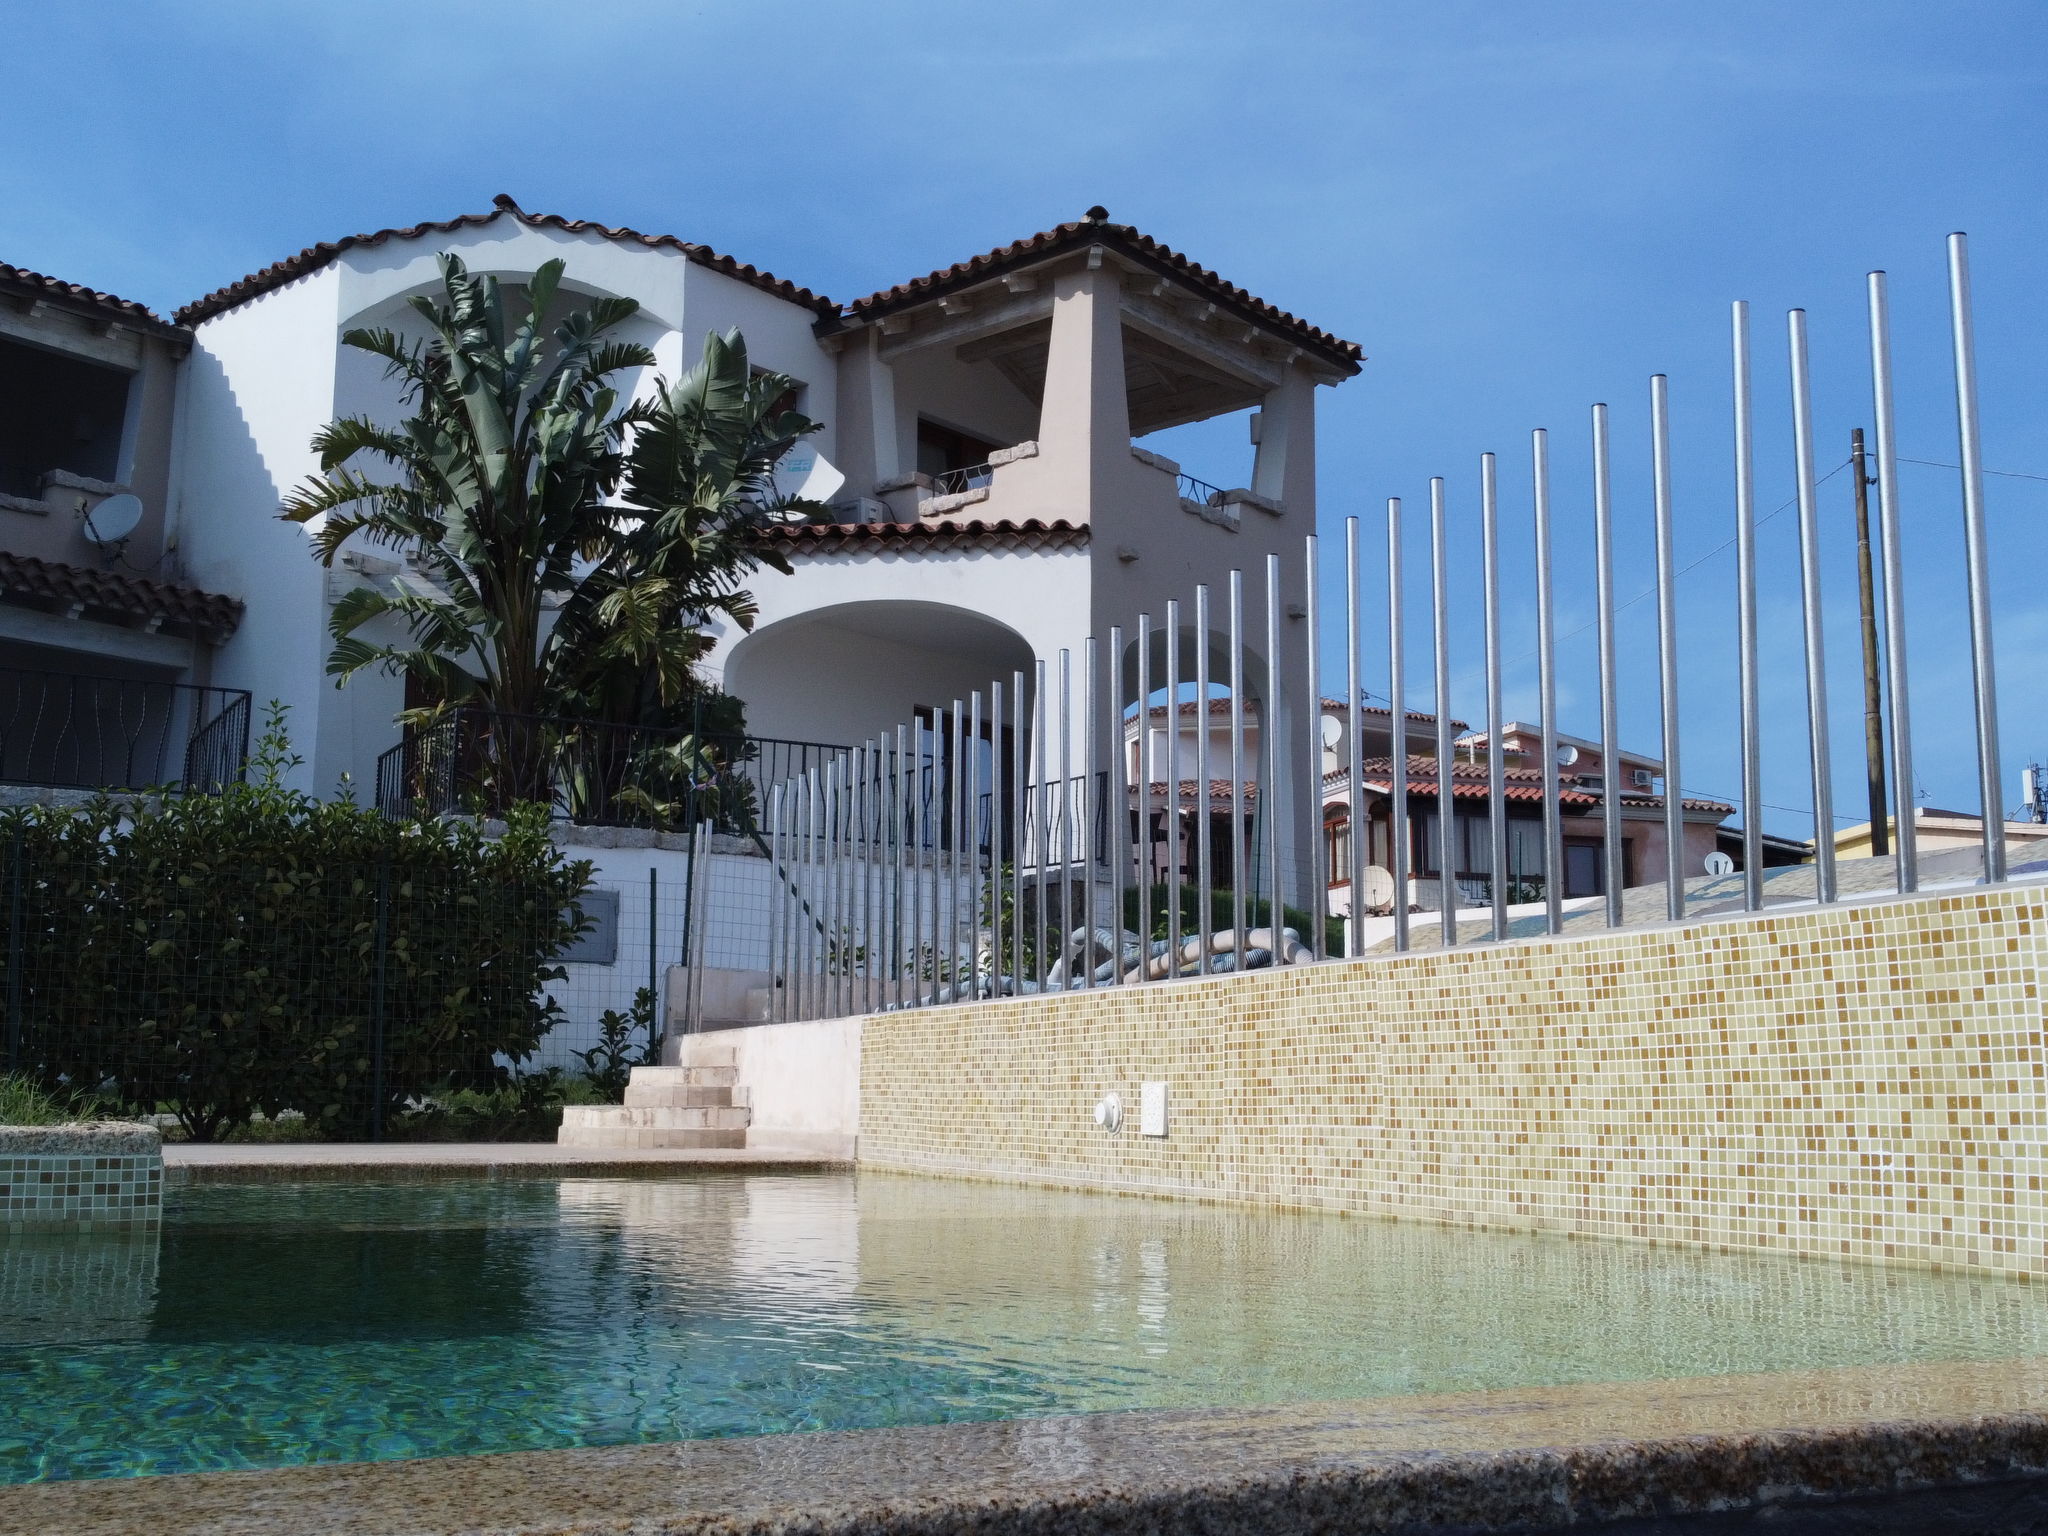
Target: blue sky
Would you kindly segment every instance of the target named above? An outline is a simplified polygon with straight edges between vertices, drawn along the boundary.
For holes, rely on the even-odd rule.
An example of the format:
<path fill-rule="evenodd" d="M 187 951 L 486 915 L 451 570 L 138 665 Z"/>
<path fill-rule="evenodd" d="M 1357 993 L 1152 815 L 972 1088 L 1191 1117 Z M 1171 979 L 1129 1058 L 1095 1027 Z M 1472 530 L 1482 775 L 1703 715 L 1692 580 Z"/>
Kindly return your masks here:
<path fill-rule="evenodd" d="M 1324 398 L 1320 477 L 1330 553 L 1350 512 L 1382 548 L 1386 496 L 1406 497 L 1418 566 L 1430 474 L 1448 476 L 1460 545 L 1475 543 L 1477 454 L 1501 453 L 1511 585 L 1527 572 L 1527 429 L 1550 427 L 1556 456 L 1561 630 L 1591 619 L 1586 408 L 1614 406 L 1620 593 L 1648 586 L 1646 378 L 1672 375 L 1677 462 L 1681 599 L 1688 791 L 1736 790 L 1729 536 L 1727 301 L 1755 305 L 1761 510 L 1790 498 L 1783 312 L 1810 309 L 1822 470 L 1869 415 L 1862 319 L 1863 273 L 1893 273 L 1904 457 L 1954 463 L 1941 239 L 1971 231 L 1979 301 L 1987 463 L 2048 478 L 2048 218 L 2042 199 L 2048 119 L 2048 10 L 2038 0 L 1480 3 L 1126 3 L 596 4 L 71 0 L 60 6 L 4 1 L 12 65 L 0 110 L 0 258 L 169 308 L 320 238 L 484 208 L 501 189 L 529 208 L 690 236 L 838 297 L 852 297 L 1063 220 L 1097 202 L 1261 295 L 1366 346 L 1365 374 Z M 1904 466 L 1919 789 L 1930 803 L 1975 808 L 1955 474 Z M 2041 535 L 2048 479 L 1991 479 L 2008 804 L 2023 761 L 2048 754 L 2038 675 L 2048 636 Z M 1768 826 L 1802 835 L 1810 825 L 1792 514 L 1764 525 Z M 1847 474 L 1822 489 L 1838 812 L 1861 820 L 1860 706 Z M 1623 615 L 1623 736 L 1654 751 L 1656 703 L 1650 605 Z M 1167 447 L 1212 482 L 1240 480 L 1249 452 L 1234 422 L 1179 432 Z M 1564 641 L 1564 729 L 1590 735 L 1597 722 L 1591 632 Z M 1453 639 L 1458 712 L 1478 714 L 1476 622 Z M 1508 610 L 1511 654 L 1533 644 L 1533 612 L 1518 598 Z M 1510 668 L 1510 712 L 1532 713 L 1533 667 Z M 1429 690 L 1429 650 L 1417 629 L 1409 688 Z M 1469 621 L 1477 591 L 1463 560 L 1452 600 Z"/>

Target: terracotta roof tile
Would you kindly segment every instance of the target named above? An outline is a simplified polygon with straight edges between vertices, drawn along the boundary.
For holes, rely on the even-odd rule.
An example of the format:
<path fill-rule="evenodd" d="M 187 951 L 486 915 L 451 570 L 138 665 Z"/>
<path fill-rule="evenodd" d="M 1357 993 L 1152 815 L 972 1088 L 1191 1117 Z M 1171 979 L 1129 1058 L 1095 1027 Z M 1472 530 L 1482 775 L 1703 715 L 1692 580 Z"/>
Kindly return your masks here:
<path fill-rule="evenodd" d="M 1088 542 L 1089 527 L 1064 520 L 1025 519 L 1020 521 L 931 521 L 916 523 L 798 524 L 774 526 L 763 531 L 762 541 L 783 547 L 791 555 L 838 553 L 853 550 L 943 548 L 965 546 L 984 548 L 1015 547 L 1033 549 L 1081 547 Z"/>
<path fill-rule="evenodd" d="M 1363 349 L 1266 302 L 1131 226 L 1108 222 L 1106 211 L 1096 207 L 1082 220 L 1063 224 L 862 298 L 846 306 L 846 315 L 856 320 L 866 320 L 1070 249 L 1099 244 L 1115 250 L 1136 263 L 1182 281 L 1216 301 L 1281 334 L 1353 374 L 1363 360 Z"/>
<path fill-rule="evenodd" d="M 525 212 L 506 194 L 497 195 L 493 212 L 380 230 L 316 244 L 180 308 L 173 317 L 182 325 L 196 325 L 252 298 L 325 266 L 348 249 L 485 226 L 507 216 L 528 227 L 576 234 L 592 232 L 611 240 L 679 251 L 690 260 L 779 297 L 826 314 L 837 314 L 837 306 L 829 299 L 700 244 L 667 235 L 649 235 L 630 228 L 602 226 L 593 222 Z"/>
<path fill-rule="evenodd" d="M 1346 700 L 1324 695 L 1319 701 L 1322 708 L 1332 712 L 1348 712 L 1349 706 Z M 1392 712 L 1391 708 L 1360 703 L 1360 713 L 1391 720 Z M 1434 724 L 1436 716 L 1428 712 L 1407 709 L 1404 713 L 1408 720 Z M 1461 734 L 1470 729 L 1468 723 L 1453 717 L 1450 722 Z"/>
<path fill-rule="evenodd" d="M 1231 802 L 1231 781 L 1224 779 L 1212 779 L 1209 784 L 1209 804 L 1228 808 Z M 1170 786 L 1168 781 L 1154 781 L 1142 788 L 1146 806 L 1157 808 L 1168 795 Z M 1178 801 L 1183 804 L 1192 803 L 1197 797 L 1200 781 L 1189 779 L 1178 781 Z M 1248 805 L 1256 799 L 1257 781 L 1246 780 L 1241 788 L 1245 801 Z M 1132 786 L 1128 793 L 1135 799 L 1141 792 L 1140 786 Z"/>
<path fill-rule="evenodd" d="M 143 304 L 0 261 L 0 286 L 36 296 L 74 304 L 161 332 L 183 334 Z"/>
<path fill-rule="evenodd" d="M 189 632 L 214 645 L 225 641 L 238 626 L 245 608 L 239 600 L 193 588 L 40 560 L 33 557 L 0 551 L 0 601 L 36 606 L 50 605 L 113 616 L 124 621 L 154 621 L 175 631 Z"/>

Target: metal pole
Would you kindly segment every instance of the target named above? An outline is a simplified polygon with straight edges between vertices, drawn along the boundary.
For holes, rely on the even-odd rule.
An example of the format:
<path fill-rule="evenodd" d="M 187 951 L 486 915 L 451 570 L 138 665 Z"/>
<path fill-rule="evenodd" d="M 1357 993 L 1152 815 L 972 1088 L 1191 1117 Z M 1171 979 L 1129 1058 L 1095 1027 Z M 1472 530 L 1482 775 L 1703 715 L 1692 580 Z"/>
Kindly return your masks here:
<path fill-rule="evenodd" d="M 1412 847 L 1408 806 L 1408 757 L 1405 694 L 1405 652 L 1401 522 L 1402 506 L 1399 498 L 1389 498 L 1387 505 L 1387 554 L 1391 728 L 1390 755 L 1390 860 L 1394 889 L 1392 906 L 1394 947 L 1398 953 L 1409 949 L 1409 855 Z M 1354 849 L 1354 871 L 1358 860 Z"/>
<path fill-rule="evenodd" d="M 1266 561 L 1265 639 L 1268 675 L 1260 712 L 1259 735 L 1263 765 L 1260 772 L 1257 810 L 1266 830 L 1268 876 L 1267 880 L 1268 924 L 1277 940 L 1286 922 L 1281 872 L 1282 838 L 1281 752 L 1279 730 L 1282 675 L 1281 654 L 1281 571 L 1279 555 L 1268 554 Z M 1308 781 L 1317 789 L 1312 804 L 1320 801 L 1320 739 L 1318 735 L 1316 752 L 1307 763 Z M 1319 842 L 1321 834 L 1319 808 L 1314 831 Z M 1311 713 L 1319 730 L 1319 710 Z M 1280 964 L 1280 951 L 1275 949 L 1275 965 Z"/>
<path fill-rule="evenodd" d="M 1562 930 L 1562 889 L 1563 883 L 1562 832 L 1556 716 L 1555 633 L 1552 574 L 1551 519 L 1547 430 L 1538 428 L 1532 432 L 1532 460 L 1539 679 L 1542 749 L 1544 848 L 1543 881 L 1547 932 L 1554 935 Z"/>
<path fill-rule="evenodd" d="M 1122 935 L 1125 931 L 1124 894 L 1131 859 L 1129 775 L 1129 762 L 1123 738 L 1123 633 L 1120 626 L 1111 626 L 1109 633 L 1109 665 L 1108 688 L 1115 725 L 1113 747 L 1115 771 L 1108 789 L 1109 802 L 1104 819 L 1109 838 L 1108 861 L 1111 884 L 1111 918 L 1113 962 L 1109 985 L 1121 985 L 1124 971 Z"/>
<path fill-rule="evenodd" d="M 1153 900 L 1153 843 L 1151 834 L 1153 766 L 1151 742 L 1151 692 L 1149 655 L 1152 637 L 1150 614 L 1139 614 L 1136 659 L 1137 753 L 1137 819 L 1136 930 L 1139 935 L 1137 977 L 1140 984 L 1149 979 Z"/>
<path fill-rule="evenodd" d="M 651 1045 L 665 1021 L 662 1017 L 662 990 L 659 984 L 658 969 L 658 868 L 650 865 L 648 872 L 648 895 L 649 905 L 647 925 L 648 956 L 647 963 L 647 980 L 650 997 L 649 1032 Z"/>
<path fill-rule="evenodd" d="M 1881 674 L 1868 489 L 1875 482 L 1868 476 L 1864 431 L 1860 428 L 1851 430 L 1851 465 L 1856 536 L 1860 631 L 1865 715 L 1866 792 L 1870 821 L 1870 855 L 1876 858 L 1890 855 Z"/>
<path fill-rule="evenodd" d="M 1665 807 L 1667 919 L 1682 922 L 1686 912 L 1684 814 L 1680 760 L 1675 552 L 1670 454 L 1668 380 L 1663 374 L 1651 378 L 1652 453 L 1662 757 L 1664 774 Z"/>
<path fill-rule="evenodd" d="M 1327 923 L 1329 881 L 1334 872 L 1324 867 L 1322 780 L 1321 699 L 1319 661 L 1319 540 L 1312 532 L 1304 538 L 1304 644 L 1305 728 L 1308 734 L 1303 790 L 1309 802 L 1303 813 L 1312 829 L 1304 878 L 1307 885 L 1304 906 L 1309 915 L 1311 932 L 1304 936 L 1312 956 L 1328 958 Z M 1275 902 L 1284 905 L 1284 885 L 1276 862 L 1275 875 Z M 1353 824 L 1354 861 L 1356 865 L 1356 843 L 1364 830 Z"/>
<path fill-rule="evenodd" d="M 828 840 L 830 864 L 829 883 L 831 910 L 827 947 L 829 986 L 828 1003 L 832 1017 L 843 1017 L 847 1012 L 845 967 L 847 955 L 848 911 L 844 888 L 847 862 L 845 855 L 846 821 L 844 804 L 849 763 L 843 753 L 833 761 L 829 771 Z"/>
<path fill-rule="evenodd" d="M 1051 724 L 1051 705 L 1047 696 L 1047 669 L 1045 661 L 1041 658 L 1035 661 L 1035 692 L 1037 723 L 1033 744 L 1035 784 L 1035 806 L 1033 847 L 1036 864 L 1034 926 L 1036 979 L 1043 985 L 1049 966 L 1047 943 L 1049 894 L 1048 877 L 1049 826 L 1052 801 L 1047 776 L 1048 735 Z"/>
<path fill-rule="evenodd" d="M 1352 516 L 1345 521 L 1346 549 L 1345 582 L 1346 588 L 1347 765 L 1350 866 L 1348 870 L 1350 916 L 1347 953 L 1351 959 L 1364 954 L 1363 921 L 1367 911 L 1365 873 L 1370 864 L 1370 830 L 1365 811 L 1362 724 L 1362 621 L 1360 521 Z M 1334 880 L 1338 872 L 1333 868 L 1328 874 Z M 1320 762 L 1320 744 L 1315 761 Z"/>
<path fill-rule="evenodd" d="M 1755 487 L 1749 310 L 1746 300 L 1732 303 L 1732 389 L 1738 589 L 1738 675 L 1742 771 L 1744 906 L 1749 911 L 1762 910 L 1763 888 L 1760 687 L 1758 640 Z"/>
<path fill-rule="evenodd" d="M 1071 651 L 1063 646 L 1058 653 L 1059 762 L 1058 817 L 1060 935 L 1058 949 L 1063 959 L 1070 955 L 1073 939 L 1073 804 L 1074 776 L 1073 772 Z M 1062 969 L 1061 987 L 1065 989 L 1072 985 L 1072 966 L 1068 965 Z"/>
<path fill-rule="evenodd" d="M 1024 857 L 1029 829 L 1028 796 L 1030 789 L 1026 773 L 1026 746 L 1030 717 L 1028 713 L 1024 671 L 1013 669 L 1012 690 L 1011 775 L 1010 779 L 1012 852 L 1010 880 L 1012 901 L 1011 911 L 1012 981 L 1020 986 L 1024 978 L 1024 938 L 1026 905 L 1024 897 Z"/>
<path fill-rule="evenodd" d="M 1194 799 L 1195 832 L 1197 855 L 1197 965 L 1199 975 L 1211 973 L 1211 935 L 1214 919 L 1212 794 L 1213 768 L 1210 717 L 1212 619 L 1208 585 L 1199 583 L 1195 589 L 1197 646 L 1196 651 L 1195 749 L 1197 782 Z"/>
<path fill-rule="evenodd" d="M 693 825 L 692 831 L 690 872 L 694 915 L 690 930 L 690 939 L 685 951 L 685 973 L 688 980 L 686 1032 L 694 1033 L 702 1030 L 702 971 L 708 942 L 702 917 L 704 887 L 709 883 L 711 825 L 700 817 Z"/>
<path fill-rule="evenodd" d="M 786 878 L 782 856 L 784 785 L 778 782 L 769 787 L 767 813 L 770 869 L 769 986 L 769 1020 L 773 1023 L 786 1022 L 784 1009 L 783 950 L 788 903 Z"/>
<path fill-rule="evenodd" d="M 961 699 L 954 699 L 950 729 L 951 759 L 947 780 L 952 803 L 949 820 L 951 846 L 949 865 L 948 897 L 951 922 L 948 932 L 950 991 L 952 1000 L 960 1000 L 962 953 L 972 954 L 972 940 L 967 937 L 972 917 L 962 875 L 962 858 L 967 849 L 966 787 L 968 782 L 965 704 Z"/>
<path fill-rule="evenodd" d="M 1951 316 L 1968 584 L 1968 599 L 1983 832 L 1984 882 L 2003 883 L 2007 874 L 2001 778 L 2002 769 L 1997 712 L 1990 577 L 1970 279 L 1966 234 L 1957 231 L 1948 237 Z"/>
<path fill-rule="evenodd" d="M 1602 826 L 1602 889 L 1606 923 L 1610 928 L 1622 925 L 1625 870 L 1618 785 L 1621 772 L 1618 714 L 1618 688 L 1616 655 L 1609 428 L 1606 404 L 1592 406 L 1592 438 L 1600 731 Z"/>
<path fill-rule="evenodd" d="M 872 739 L 863 745 L 858 797 L 858 855 L 861 886 L 861 1009 L 865 1014 L 876 1011 L 876 966 L 879 949 L 877 941 L 874 885 L 877 872 L 873 820 L 876 813 L 877 779 L 881 761 L 880 742 Z"/>
<path fill-rule="evenodd" d="M 1095 838 L 1097 804 L 1096 785 L 1100 761 L 1099 700 L 1097 682 L 1099 650 L 1095 635 L 1083 638 L 1083 774 L 1081 786 L 1081 866 L 1084 872 L 1082 927 L 1088 932 L 1082 947 L 1082 990 L 1091 990 L 1096 966 L 1094 943 L 1097 921 Z"/>
<path fill-rule="evenodd" d="M 1810 401 L 1810 382 L 1805 311 L 1797 309 L 1788 312 L 1788 339 L 1791 359 L 1794 448 L 1797 478 L 1802 600 L 1815 823 L 1814 841 L 1817 900 L 1824 904 L 1836 900 L 1834 826 L 1820 574 L 1819 516 Z"/>
<path fill-rule="evenodd" d="M 1493 939 L 1503 941 L 1509 934 L 1508 897 L 1508 831 L 1505 800 L 1505 765 L 1501 742 L 1503 722 L 1499 572 L 1497 463 L 1491 452 L 1480 455 L 1486 709 L 1486 738 L 1488 745 L 1489 880 Z"/>
<path fill-rule="evenodd" d="M 9 924 L 7 974 L 7 1017 L 8 1071 L 19 1072 L 22 1064 L 23 1014 L 24 921 L 23 898 L 25 847 L 25 830 L 18 824 L 13 830 L 9 871 Z"/>
<path fill-rule="evenodd" d="M 906 985 L 906 892 L 909 881 L 908 840 L 906 833 L 906 731 L 901 723 L 894 728 L 894 740 L 888 763 L 889 847 L 888 917 L 890 932 L 888 989 L 891 1005 L 899 1009 L 909 1001 Z"/>
<path fill-rule="evenodd" d="M 798 1021 L 807 1017 L 808 1002 L 809 842 L 809 807 L 811 795 L 808 772 L 791 779 L 786 811 L 789 820 L 792 903 L 788 949 L 787 1016 Z"/>
<path fill-rule="evenodd" d="M 966 743 L 961 772 L 969 879 L 965 899 L 967 911 L 967 962 L 971 997 L 981 997 L 981 935 L 986 923 L 982 909 L 984 890 L 982 855 L 985 828 L 981 810 L 981 743 L 983 739 L 983 696 L 979 689 L 969 693 Z"/>
<path fill-rule="evenodd" d="M 1170 772 L 1166 785 L 1165 827 L 1171 867 L 1167 879 L 1168 926 L 1165 977 L 1179 976 L 1181 966 L 1183 865 L 1180 806 L 1182 785 L 1179 716 L 1180 607 L 1177 598 L 1166 602 L 1165 705 L 1167 755 Z"/>
<path fill-rule="evenodd" d="M 930 731 L 929 772 L 923 778 L 922 797 L 929 857 L 927 947 L 931 971 L 929 1001 L 938 1003 L 944 970 L 944 897 L 946 790 L 945 734 L 947 727 L 944 708 L 934 709 Z"/>
<path fill-rule="evenodd" d="M 1246 959 L 1246 890 L 1249 868 L 1245 820 L 1244 771 L 1244 624 L 1242 571 L 1233 569 L 1229 574 L 1227 606 L 1230 683 L 1230 706 L 1229 717 L 1231 786 L 1229 802 L 1232 893 L 1231 904 L 1233 971 L 1243 972 Z"/>
<path fill-rule="evenodd" d="M 1444 479 L 1435 476 L 1430 481 L 1431 509 L 1433 656 L 1435 679 L 1435 744 L 1437 772 L 1440 938 L 1443 948 L 1455 947 L 1458 939 L 1456 866 L 1458 845 L 1454 793 L 1454 745 L 1450 709 L 1448 560 Z"/>
<path fill-rule="evenodd" d="M 1894 833 L 1897 888 L 1901 894 L 1917 890 L 1917 835 L 1908 690 L 1901 537 L 1887 287 L 1883 271 L 1868 274 L 1868 308 L 1874 402 L 1880 550 L 1884 573 L 1887 679 L 1891 710 L 1891 762 L 1896 812 Z"/>
<path fill-rule="evenodd" d="M 1002 997 L 1002 980 L 1006 967 L 1005 929 L 1002 908 L 1006 885 L 1003 859 L 1005 820 L 1004 811 L 1005 767 L 1001 746 L 1004 714 L 1002 681 L 995 679 L 990 683 L 989 732 L 989 820 L 988 835 L 989 863 L 987 887 L 990 938 L 989 955 L 990 974 L 989 985 L 991 997 Z"/>

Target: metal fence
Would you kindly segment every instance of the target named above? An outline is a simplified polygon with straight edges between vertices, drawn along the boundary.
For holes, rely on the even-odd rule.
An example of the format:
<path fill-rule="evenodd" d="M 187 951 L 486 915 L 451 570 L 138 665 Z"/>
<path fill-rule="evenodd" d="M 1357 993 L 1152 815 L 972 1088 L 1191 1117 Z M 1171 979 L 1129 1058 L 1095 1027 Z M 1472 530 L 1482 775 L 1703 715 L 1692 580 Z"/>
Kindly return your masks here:
<path fill-rule="evenodd" d="M 511 804 L 529 800 L 549 805 L 562 818 L 589 825 L 687 828 L 705 820 L 724 831 L 749 832 L 757 828 L 764 786 L 812 769 L 844 750 L 836 746 L 680 729 L 652 729 L 561 717 L 533 716 L 460 708 L 437 722 L 414 730 L 377 760 L 377 804 L 387 815 L 500 814 Z"/>
<path fill-rule="evenodd" d="M 1480 457 L 1476 541 L 1455 527 L 1444 478 L 1432 479 L 1426 516 L 1435 718 L 1412 740 L 1407 682 L 1407 511 L 1390 498 L 1383 523 L 1386 628 L 1373 634 L 1365 595 L 1380 534 L 1354 516 L 1344 523 L 1342 645 L 1334 655 L 1318 633 L 1319 543 L 1304 540 L 1308 665 L 1283 674 L 1281 637 L 1287 621 L 1280 556 L 1084 642 L 984 688 L 767 788 L 765 825 L 779 879 L 770 936 L 776 1017 L 796 1018 L 1211 974 L 1431 943 L 1449 945 L 1762 908 L 1781 899 L 1833 903 L 1847 893 L 1836 860 L 1811 377 L 1805 312 L 1786 316 L 1805 710 L 1816 833 L 1808 864 L 1774 869 L 1763 818 L 1752 340 L 1747 304 L 1731 313 L 1733 492 L 1741 775 L 1739 856 L 1719 875 L 1687 838 L 1673 532 L 1674 470 L 1666 377 L 1648 381 L 1661 792 L 1625 781 L 1619 726 L 1611 424 L 1604 404 L 1589 413 L 1599 781 L 1562 764 L 1550 435 L 1536 429 L 1529 443 L 1540 735 L 1533 762 L 1513 763 L 1504 742 L 1498 458 Z M 1982 462 L 1966 242 L 1948 241 L 1948 308 L 1968 575 L 1956 600 L 1967 616 L 1982 834 L 1979 848 L 1922 858 L 1912 812 L 1913 754 L 1890 315 L 1885 274 L 1869 274 L 1866 299 L 1890 777 L 1900 807 L 1891 854 L 1856 866 L 1853 890 L 1915 891 L 1924 879 L 2007 879 Z M 1450 635 L 1463 629 L 1484 633 L 1484 736 L 1459 745 L 1452 719 Z M 1203 714 L 1188 752 L 1176 724 L 1161 774 L 1144 724 L 1155 699 L 1205 709 L 1220 687 L 1228 706 L 1219 744 Z M 1458 615 L 1450 602 L 1453 537 L 1483 568 L 1481 611 Z M 1662 823 L 1662 849 L 1631 872 L 1623 821 Z M 1348 831 L 1352 868 L 1336 870 L 1319 825 L 1324 810 Z M 1348 876 L 1352 913 L 1341 931 L 1329 919 L 1333 878 Z M 1384 897 L 1384 941 L 1364 921 L 1369 879 Z M 1248 676 L 1248 624 L 1263 631 L 1264 676 Z M 1391 677 L 1387 711 L 1366 704 L 1366 677 Z M 1344 752 L 1326 777 L 1326 716 L 1334 716 Z M 1342 676 L 1344 696 L 1326 710 L 1320 679 Z M 1366 753 L 1370 730 L 1384 730 L 1385 754 Z M 1248 695 L 1268 701 L 1249 732 Z M 986 807 L 972 829 L 959 820 L 967 805 Z"/>
<path fill-rule="evenodd" d="M 246 691 L 141 679 L 122 679 L 0 667 L 0 782 L 67 788 L 136 790 L 169 788 L 202 793 L 242 779 L 249 746 L 251 699 Z"/>

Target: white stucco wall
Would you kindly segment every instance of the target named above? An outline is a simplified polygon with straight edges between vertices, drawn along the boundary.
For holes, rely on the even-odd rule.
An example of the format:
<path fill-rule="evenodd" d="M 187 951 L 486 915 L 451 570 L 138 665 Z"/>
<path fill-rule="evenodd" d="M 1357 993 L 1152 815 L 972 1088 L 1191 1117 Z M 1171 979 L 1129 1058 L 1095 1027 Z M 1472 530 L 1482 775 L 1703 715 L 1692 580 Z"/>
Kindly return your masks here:
<path fill-rule="evenodd" d="M 820 1156 L 851 1158 L 855 1154 L 859 1129 L 859 1091 L 862 1018 L 854 1017 L 717 1031 L 696 1037 L 708 1046 L 734 1048 L 739 1084 L 748 1090 L 753 1114 L 748 1133 L 748 1148 L 810 1152 Z"/>

